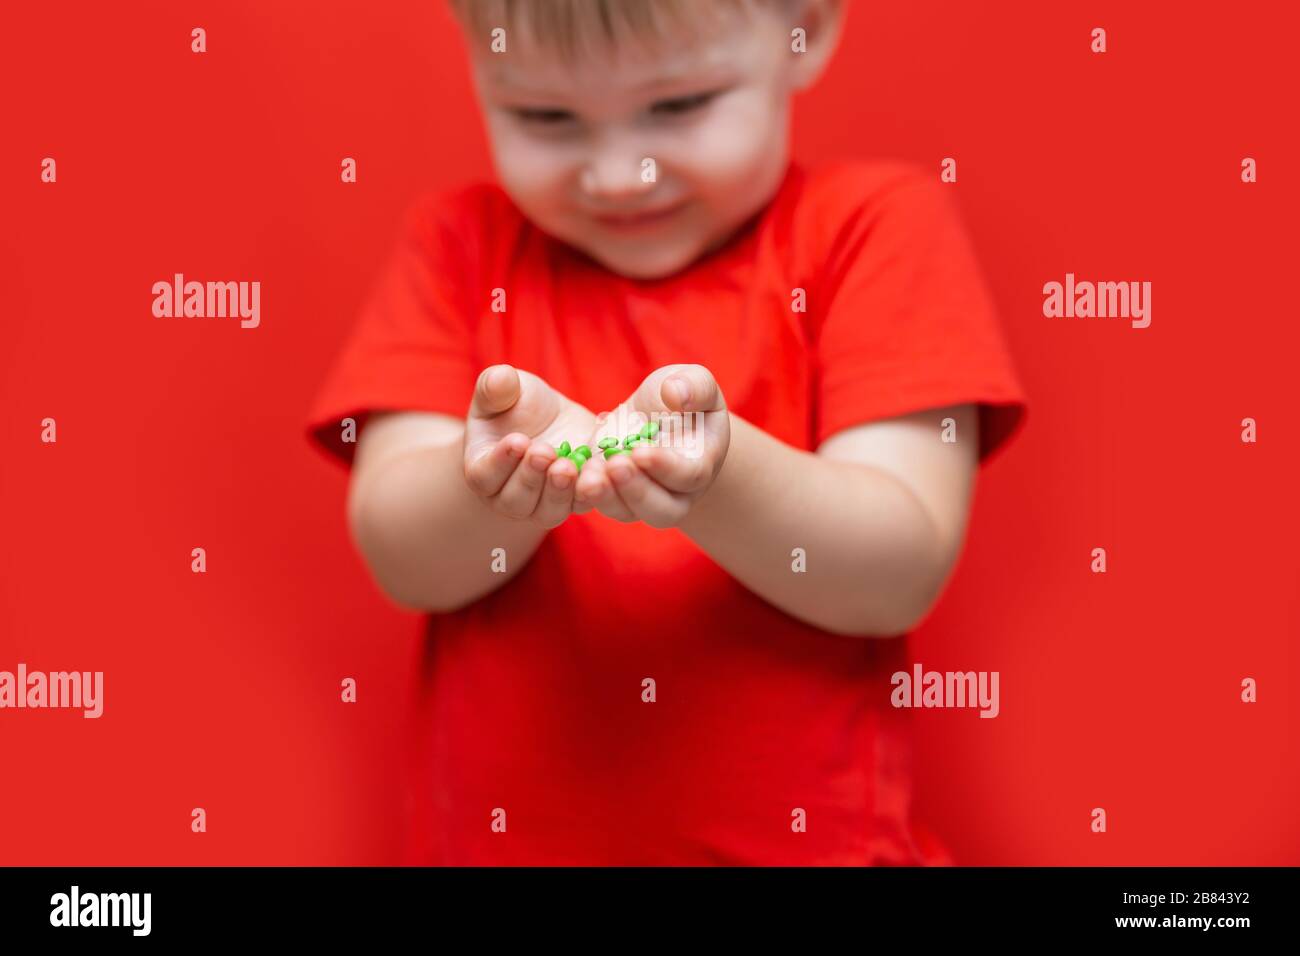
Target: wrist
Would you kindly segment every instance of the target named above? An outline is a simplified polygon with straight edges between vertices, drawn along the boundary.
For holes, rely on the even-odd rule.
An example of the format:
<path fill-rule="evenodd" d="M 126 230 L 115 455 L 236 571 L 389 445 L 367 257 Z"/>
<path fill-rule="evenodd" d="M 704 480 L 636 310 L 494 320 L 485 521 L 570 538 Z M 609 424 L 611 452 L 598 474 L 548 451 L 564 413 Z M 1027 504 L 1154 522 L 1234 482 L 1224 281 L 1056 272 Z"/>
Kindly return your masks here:
<path fill-rule="evenodd" d="M 743 478 L 745 456 L 752 433 L 752 426 L 737 416 L 728 412 L 729 434 L 728 445 L 721 464 L 712 482 L 692 503 L 690 511 L 677 527 L 691 538 L 704 527 L 729 520 L 727 514 L 740 499 L 736 491 L 737 482 Z"/>

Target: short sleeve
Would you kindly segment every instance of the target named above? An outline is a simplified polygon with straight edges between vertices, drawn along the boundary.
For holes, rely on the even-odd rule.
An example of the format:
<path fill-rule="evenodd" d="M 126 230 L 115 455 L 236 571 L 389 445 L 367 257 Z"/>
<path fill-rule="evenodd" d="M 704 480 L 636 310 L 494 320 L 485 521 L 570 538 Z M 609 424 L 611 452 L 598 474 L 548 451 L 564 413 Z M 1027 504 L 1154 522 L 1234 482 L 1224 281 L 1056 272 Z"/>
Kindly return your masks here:
<path fill-rule="evenodd" d="M 474 186 L 454 192 L 425 195 L 406 211 L 400 233 L 349 334 L 312 402 L 305 431 L 310 442 L 350 467 L 356 450 L 355 440 L 370 412 L 382 410 L 418 410 L 465 416 L 477 376 L 472 329 L 472 308 L 467 292 L 473 279 L 477 231 L 474 220 Z M 346 418 L 356 421 L 350 442 L 343 437 Z"/>
<path fill-rule="evenodd" d="M 936 407 L 968 403 L 979 405 L 981 461 L 1000 447 L 1022 426 L 1027 405 L 995 309 L 951 193 L 951 186 L 901 163 L 884 174 L 843 167 L 822 188 L 834 197 L 823 240 L 829 242 L 825 271 L 816 287 L 828 303 L 816 331 L 817 384 L 814 447 L 844 428 Z"/>

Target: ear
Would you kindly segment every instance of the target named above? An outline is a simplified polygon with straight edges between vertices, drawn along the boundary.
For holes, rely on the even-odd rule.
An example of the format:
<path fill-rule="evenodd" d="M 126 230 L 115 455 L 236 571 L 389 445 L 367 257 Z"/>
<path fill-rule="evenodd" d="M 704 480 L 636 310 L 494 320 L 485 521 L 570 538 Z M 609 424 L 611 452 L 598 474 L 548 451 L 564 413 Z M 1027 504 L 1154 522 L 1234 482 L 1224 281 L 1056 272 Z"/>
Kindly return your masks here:
<path fill-rule="evenodd" d="M 792 55 L 791 87 L 796 90 L 802 90 L 812 86 L 818 80 L 828 64 L 838 44 L 842 28 L 844 13 L 844 0 L 802 0 L 796 7 L 790 18 L 790 29 L 801 28 L 805 31 L 805 52 Z"/>

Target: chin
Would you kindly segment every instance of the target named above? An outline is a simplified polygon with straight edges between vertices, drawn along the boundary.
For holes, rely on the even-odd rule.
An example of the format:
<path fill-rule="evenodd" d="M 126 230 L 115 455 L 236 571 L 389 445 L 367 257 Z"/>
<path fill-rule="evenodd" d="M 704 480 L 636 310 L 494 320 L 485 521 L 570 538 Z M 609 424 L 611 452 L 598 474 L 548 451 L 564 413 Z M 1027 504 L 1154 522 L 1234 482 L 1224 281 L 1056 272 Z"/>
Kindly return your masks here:
<path fill-rule="evenodd" d="M 587 253 L 610 270 L 627 278 L 639 280 L 655 280 L 667 278 L 689 266 L 695 257 L 682 251 L 664 251 L 639 253 L 633 250 L 621 255 L 610 255 L 608 250 L 593 250 Z"/>

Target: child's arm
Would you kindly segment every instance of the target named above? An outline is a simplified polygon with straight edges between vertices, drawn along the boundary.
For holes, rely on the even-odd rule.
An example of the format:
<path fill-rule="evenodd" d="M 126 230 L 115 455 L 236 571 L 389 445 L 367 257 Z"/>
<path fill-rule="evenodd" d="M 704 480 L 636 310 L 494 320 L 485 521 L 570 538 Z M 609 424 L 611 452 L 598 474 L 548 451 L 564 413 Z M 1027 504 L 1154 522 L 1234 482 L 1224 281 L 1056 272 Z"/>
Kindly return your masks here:
<path fill-rule="evenodd" d="M 348 496 L 348 519 L 353 539 L 378 585 L 395 603 L 420 612 L 453 611 L 502 586 L 524 567 L 547 532 L 541 525 L 496 514 L 467 484 L 464 474 L 464 421 L 446 415 L 418 412 L 374 414 L 361 431 Z M 504 547 L 507 557 L 505 573 L 491 572 L 491 550 Z"/>
<path fill-rule="evenodd" d="M 826 439 L 816 454 L 793 448 L 730 412 L 712 374 L 701 365 L 672 365 L 655 370 L 620 409 L 651 416 L 682 412 L 700 416 L 692 457 L 672 447 L 636 447 L 631 454 L 589 464 L 579 480 L 579 494 L 612 518 L 680 529 L 745 586 L 795 617 L 838 634 L 888 636 L 905 633 L 921 619 L 937 598 L 960 551 L 978 459 L 978 419 L 974 405 L 952 406 L 850 428 Z M 942 442 L 943 418 L 952 417 L 956 442 Z M 806 571 L 794 571 L 796 547 L 806 555 Z"/>
<path fill-rule="evenodd" d="M 563 396 L 534 374 L 497 364 L 480 373 L 466 419 L 425 412 L 374 414 L 361 431 L 349 490 L 348 517 L 353 538 L 381 589 L 397 603 L 418 611 L 453 611 L 501 587 L 527 564 L 547 531 L 571 514 L 577 471 L 573 461 L 556 457 L 557 436 L 587 435 L 595 422 L 591 412 Z M 496 548 L 506 568 L 501 571 Z"/>
<path fill-rule="evenodd" d="M 978 418 L 973 405 L 937 409 L 849 429 L 832 437 L 814 454 L 793 448 L 732 414 L 730 447 L 719 474 L 679 527 L 744 585 L 792 615 L 835 633 L 892 637 L 912 629 L 936 601 L 960 551 L 977 464 Z M 941 420 L 954 418 L 958 442 L 941 443 Z M 806 553 L 806 572 L 794 574 L 792 550 L 797 547 Z"/>

